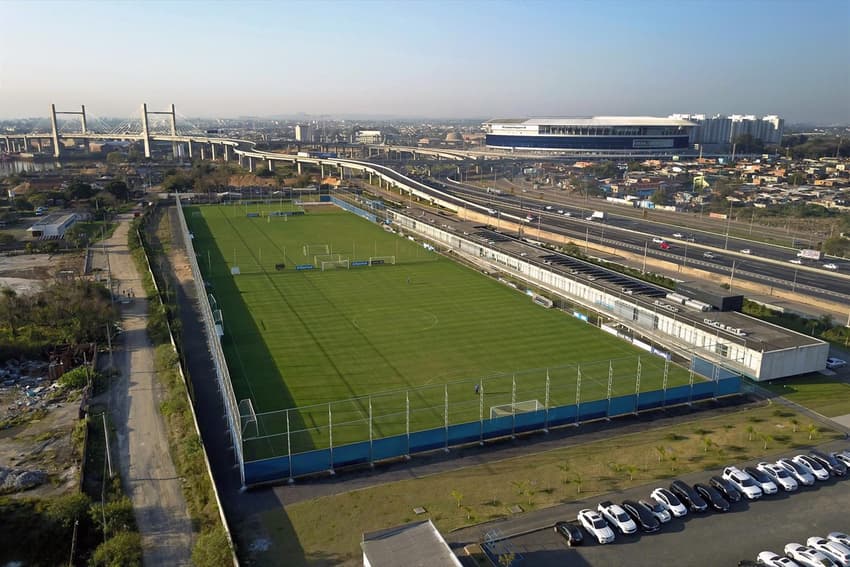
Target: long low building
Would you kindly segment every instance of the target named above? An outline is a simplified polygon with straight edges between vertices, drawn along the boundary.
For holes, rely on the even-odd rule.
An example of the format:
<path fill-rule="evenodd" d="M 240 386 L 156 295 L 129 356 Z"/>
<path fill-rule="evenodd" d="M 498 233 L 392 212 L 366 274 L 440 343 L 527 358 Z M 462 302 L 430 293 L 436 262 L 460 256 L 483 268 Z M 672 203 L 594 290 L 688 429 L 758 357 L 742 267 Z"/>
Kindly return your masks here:
<path fill-rule="evenodd" d="M 624 154 L 644 153 L 656 155 L 688 150 L 691 131 L 696 125 L 685 119 L 640 116 L 634 117 L 550 118 L 525 118 L 496 119 L 484 122 L 487 147 L 511 150 L 521 149 L 554 152 L 620 152 Z"/>

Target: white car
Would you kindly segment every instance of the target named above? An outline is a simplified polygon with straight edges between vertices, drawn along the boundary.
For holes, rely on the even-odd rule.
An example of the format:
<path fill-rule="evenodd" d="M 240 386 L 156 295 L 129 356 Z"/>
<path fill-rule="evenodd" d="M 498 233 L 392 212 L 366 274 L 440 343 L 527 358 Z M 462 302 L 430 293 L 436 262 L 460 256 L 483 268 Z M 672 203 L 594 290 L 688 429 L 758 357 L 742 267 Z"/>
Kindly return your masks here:
<path fill-rule="evenodd" d="M 633 519 L 628 515 L 622 507 L 609 501 L 604 501 L 598 505 L 597 509 L 602 516 L 611 524 L 617 528 L 621 534 L 626 535 L 636 533 L 637 526 Z"/>
<path fill-rule="evenodd" d="M 703 255 L 703 257 L 713 259 L 711 258 L 715 258 L 715 255 L 711 252 L 704 252 Z"/>
<path fill-rule="evenodd" d="M 558 209 L 557 212 L 559 214 L 564 214 L 564 213 L 563 209 Z"/>
<path fill-rule="evenodd" d="M 682 517 L 687 515 L 687 507 L 680 501 L 678 497 L 669 490 L 665 488 L 656 488 L 650 495 L 653 500 L 663 506 L 675 517 Z"/>
<path fill-rule="evenodd" d="M 782 467 L 774 463 L 761 462 L 757 464 L 757 469 L 766 474 L 772 479 L 775 484 L 781 487 L 786 491 L 794 491 L 798 489 L 799 485 L 792 475 Z"/>
<path fill-rule="evenodd" d="M 614 541 L 615 536 L 613 531 L 600 514 L 590 509 L 582 509 L 577 515 L 577 519 L 589 534 L 595 538 L 601 544 L 606 544 Z"/>
<path fill-rule="evenodd" d="M 814 476 L 816 480 L 825 481 L 830 478 L 830 473 L 821 465 L 816 461 L 807 455 L 796 455 L 792 460 L 796 463 L 806 468 Z"/>
<path fill-rule="evenodd" d="M 826 362 L 826 367 L 829 369 L 834 369 L 843 367 L 847 365 L 846 361 L 842 359 L 830 357 Z"/>
<path fill-rule="evenodd" d="M 793 264 L 800 265 L 802 264 L 802 260 L 797 258 L 794 258 L 788 261 Z"/>
<path fill-rule="evenodd" d="M 790 558 L 778 555 L 770 551 L 763 551 L 758 554 L 756 563 L 760 565 L 764 565 L 768 567 L 799 567 L 797 563 L 790 559 Z"/>
<path fill-rule="evenodd" d="M 827 535 L 827 540 L 839 543 L 847 547 L 850 547 L 850 536 L 844 533 L 840 532 L 832 532 Z"/>
<path fill-rule="evenodd" d="M 654 243 L 660 244 L 664 242 L 664 241 L 662 238 L 658 237 L 653 237 L 652 240 L 653 244 Z"/>
<path fill-rule="evenodd" d="M 844 463 L 850 471 L 850 455 L 847 454 L 847 452 L 837 452 L 832 455 L 840 462 Z"/>
<path fill-rule="evenodd" d="M 652 499 L 648 500 L 639 500 L 639 503 L 647 507 L 656 519 L 662 524 L 669 522 L 672 518 L 670 511 L 662 504 Z"/>
<path fill-rule="evenodd" d="M 736 467 L 728 467 L 723 470 L 722 477 L 730 482 L 749 500 L 755 500 L 760 498 L 763 494 L 762 490 L 758 484 L 750 475 Z"/>
<path fill-rule="evenodd" d="M 778 460 L 776 464 L 782 467 L 799 482 L 798 483 L 809 487 L 815 483 L 815 478 L 807 468 L 794 462 L 792 459 L 787 458 L 783 458 Z"/>
<path fill-rule="evenodd" d="M 678 232 L 671 235 L 675 238 L 683 238 L 683 234 Z"/>
<path fill-rule="evenodd" d="M 785 546 L 784 550 L 786 555 L 801 565 L 808 567 L 835 567 L 836 563 L 820 552 L 798 543 L 790 543 Z"/>
<path fill-rule="evenodd" d="M 547 205 L 546 207 L 545 205 L 545 210 L 549 211 L 552 210 L 553 207 L 551 205 Z"/>
<path fill-rule="evenodd" d="M 827 539 L 815 536 L 808 539 L 806 543 L 808 547 L 819 551 L 843 567 L 850 567 L 850 549 L 842 544 L 837 542 L 831 541 Z"/>
<path fill-rule="evenodd" d="M 831 270 L 838 270 L 838 266 L 836 264 L 832 263 L 825 263 L 827 264 L 823 264 L 823 268 Z"/>
<path fill-rule="evenodd" d="M 572 213 L 568 211 L 563 213 L 565 215 L 563 216 L 571 217 L 572 215 Z"/>
<path fill-rule="evenodd" d="M 741 253 L 749 255 L 751 254 L 751 249 L 746 248 L 741 250 Z"/>

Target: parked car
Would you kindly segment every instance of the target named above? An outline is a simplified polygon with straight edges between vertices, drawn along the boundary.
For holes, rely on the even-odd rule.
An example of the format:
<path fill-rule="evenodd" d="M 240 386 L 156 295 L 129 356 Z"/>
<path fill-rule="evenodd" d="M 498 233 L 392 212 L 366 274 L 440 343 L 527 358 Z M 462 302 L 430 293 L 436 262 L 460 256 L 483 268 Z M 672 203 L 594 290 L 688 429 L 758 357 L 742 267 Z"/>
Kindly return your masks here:
<path fill-rule="evenodd" d="M 560 521 L 554 525 L 554 531 L 565 539 L 568 546 L 580 545 L 583 540 L 583 533 L 579 527 L 568 522 Z"/>
<path fill-rule="evenodd" d="M 831 357 L 829 357 L 826 362 L 826 367 L 829 369 L 835 369 L 843 367 L 847 365 L 846 361 L 842 359 Z"/>
<path fill-rule="evenodd" d="M 774 483 L 785 491 L 794 491 L 798 489 L 798 483 L 791 474 L 778 464 L 775 463 L 759 462 L 756 468 L 761 472 L 770 477 Z"/>
<path fill-rule="evenodd" d="M 824 481 L 829 479 L 830 475 L 828 470 L 810 456 L 801 454 L 791 458 L 794 462 L 808 469 L 809 472 L 814 476 L 816 480 Z"/>
<path fill-rule="evenodd" d="M 694 488 L 686 483 L 678 479 L 673 481 L 670 486 L 670 491 L 686 504 L 687 504 L 691 511 L 698 512 L 706 512 L 708 509 L 708 505 Z"/>
<path fill-rule="evenodd" d="M 838 266 L 836 264 L 832 263 L 825 263 L 827 264 L 823 264 L 823 268 L 831 270 L 838 270 Z"/>
<path fill-rule="evenodd" d="M 827 535 L 828 540 L 840 543 L 850 548 L 850 536 L 844 533 L 840 532 L 832 532 Z"/>
<path fill-rule="evenodd" d="M 835 562 L 820 552 L 798 543 L 790 543 L 785 546 L 784 550 L 786 555 L 801 565 L 808 567 L 837 567 Z"/>
<path fill-rule="evenodd" d="M 744 472 L 750 475 L 757 483 L 765 495 L 770 495 L 778 493 L 778 488 L 770 476 L 766 474 L 754 467 L 745 467 Z"/>
<path fill-rule="evenodd" d="M 809 456 L 818 462 L 822 466 L 828 470 L 833 476 L 842 477 L 847 475 L 847 468 L 845 464 L 837 459 L 832 455 L 816 450 L 809 451 Z"/>
<path fill-rule="evenodd" d="M 639 500 L 639 503 L 647 507 L 662 524 L 668 522 L 673 518 L 670 512 L 663 504 L 651 499 L 649 501 L 645 500 Z"/>
<path fill-rule="evenodd" d="M 850 455 L 847 454 L 847 452 L 838 452 L 832 454 L 838 461 L 843 463 L 846 467 L 850 467 Z"/>
<path fill-rule="evenodd" d="M 658 237 L 653 237 L 652 240 L 653 243 L 660 244 L 664 242 L 664 241 L 662 238 Z"/>
<path fill-rule="evenodd" d="M 814 485 L 815 479 L 808 468 L 798 464 L 789 458 L 780 458 L 776 464 L 782 467 L 798 481 L 798 483 L 807 486 Z"/>
<path fill-rule="evenodd" d="M 589 509 L 581 509 L 577 515 L 577 519 L 588 533 L 593 537 L 601 544 L 605 544 L 613 542 L 615 538 L 614 533 L 609 525 L 605 521 L 600 514 L 593 510 Z"/>
<path fill-rule="evenodd" d="M 687 513 L 687 509 L 683 503 L 679 500 L 677 496 L 665 488 L 656 488 L 650 495 L 653 500 L 666 507 L 667 510 L 675 517 L 684 517 Z"/>
<path fill-rule="evenodd" d="M 712 508 L 718 511 L 725 512 L 731 508 L 730 504 L 722 495 L 718 490 L 711 486 L 701 483 L 696 483 L 693 488 Z"/>
<path fill-rule="evenodd" d="M 806 543 L 808 547 L 819 551 L 843 567 L 850 567 L 850 549 L 839 542 L 835 542 L 821 537 L 814 536 L 809 538 Z"/>
<path fill-rule="evenodd" d="M 709 485 L 719 491 L 728 502 L 733 503 L 739 502 L 741 499 L 741 494 L 735 486 L 729 481 L 719 476 L 712 476 L 709 480 Z"/>
<path fill-rule="evenodd" d="M 633 500 L 626 500 L 622 502 L 622 507 L 626 512 L 639 527 L 643 531 L 649 533 L 657 531 L 661 528 L 661 523 L 652 512 L 649 508 L 642 504 Z"/>
<path fill-rule="evenodd" d="M 763 565 L 769 567 L 799 567 L 799 565 L 788 557 L 781 556 L 769 551 L 763 551 L 758 554 L 756 563 L 759 565 Z"/>
<path fill-rule="evenodd" d="M 618 529 L 620 533 L 625 535 L 637 532 L 637 525 L 621 506 L 610 501 L 604 501 L 598 505 L 597 510 L 607 521 Z"/>
<path fill-rule="evenodd" d="M 762 491 L 760 487 L 752 477 L 748 474 L 735 467 L 727 467 L 723 470 L 722 477 L 729 481 L 749 500 L 756 500 L 762 496 Z"/>

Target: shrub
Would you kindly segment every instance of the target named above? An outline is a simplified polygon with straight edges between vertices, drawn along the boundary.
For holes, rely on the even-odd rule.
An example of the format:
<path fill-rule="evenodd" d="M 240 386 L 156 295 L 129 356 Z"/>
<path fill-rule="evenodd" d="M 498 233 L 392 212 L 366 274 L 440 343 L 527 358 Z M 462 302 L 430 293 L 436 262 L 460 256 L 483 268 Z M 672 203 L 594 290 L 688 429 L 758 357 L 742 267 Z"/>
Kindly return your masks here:
<path fill-rule="evenodd" d="M 192 554 L 192 561 L 195 566 L 200 567 L 218 567 L 232 564 L 231 549 L 225 533 L 222 527 L 219 526 L 214 529 L 199 535 L 194 546 Z"/>
<path fill-rule="evenodd" d="M 88 382 L 88 369 L 84 366 L 79 366 L 67 372 L 60 377 L 59 381 L 59 385 L 64 388 L 76 389 L 80 389 L 86 386 Z"/>
<path fill-rule="evenodd" d="M 90 561 L 90 565 L 98 567 L 127 567 L 140 566 L 142 563 L 142 557 L 141 536 L 135 532 L 119 532 L 113 537 L 100 544 L 95 550 Z"/>

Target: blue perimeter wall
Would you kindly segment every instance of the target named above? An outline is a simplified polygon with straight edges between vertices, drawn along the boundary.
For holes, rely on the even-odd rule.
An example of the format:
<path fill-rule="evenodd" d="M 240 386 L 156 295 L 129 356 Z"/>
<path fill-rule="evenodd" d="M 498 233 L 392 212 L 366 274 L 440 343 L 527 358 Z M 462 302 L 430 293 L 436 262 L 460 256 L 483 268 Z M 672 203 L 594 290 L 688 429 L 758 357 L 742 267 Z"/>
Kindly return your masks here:
<path fill-rule="evenodd" d="M 335 468 L 397 458 L 417 453 L 509 436 L 519 433 L 543 430 L 547 428 L 630 414 L 637 412 L 741 393 L 742 380 L 737 376 L 727 376 L 719 379 L 671 388 L 570 405 L 500 417 L 411 433 L 339 446 L 332 449 L 321 449 L 285 456 L 244 463 L 246 486 L 283 480 L 328 471 Z"/>

